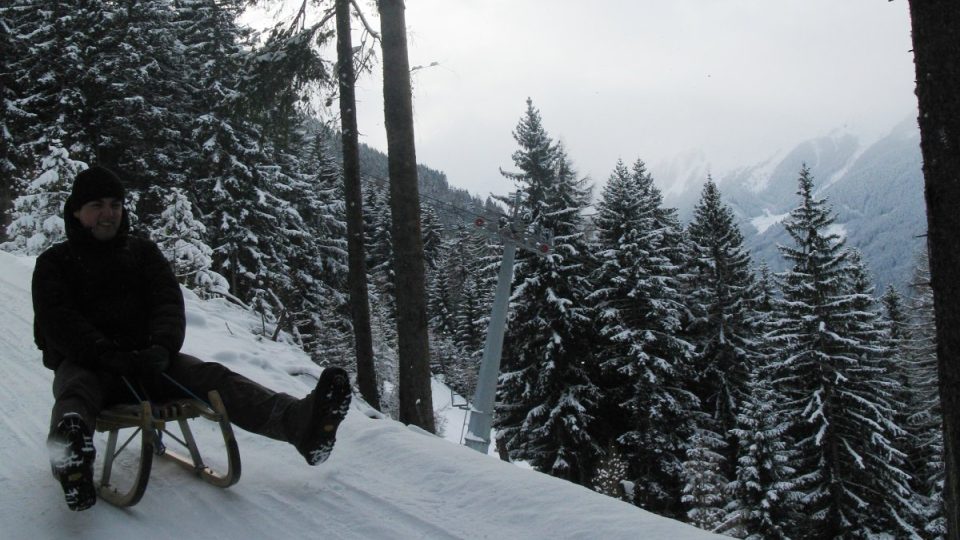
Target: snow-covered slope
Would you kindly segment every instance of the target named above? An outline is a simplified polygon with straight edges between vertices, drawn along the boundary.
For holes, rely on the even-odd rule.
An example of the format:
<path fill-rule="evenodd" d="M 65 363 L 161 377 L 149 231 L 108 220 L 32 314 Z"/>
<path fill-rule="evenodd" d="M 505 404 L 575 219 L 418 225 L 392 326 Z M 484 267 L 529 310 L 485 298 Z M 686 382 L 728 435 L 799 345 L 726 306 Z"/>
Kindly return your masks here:
<path fill-rule="evenodd" d="M 50 475 L 44 441 L 49 420 L 51 372 L 43 368 L 32 341 L 30 287 L 33 260 L 0 252 L 0 473 L 0 539 L 140 539 L 258 539 L 297 538 L 351 539 L 466 538 L 698 539 L 716 536 L 534 471 L 516 467 L 388 419 L 367 418 L 363 404 L 356 403 L 341 428 L 336 449 L 327 464 L 309 468 L 291 446 L 236 430 L 244 465 L 241 481 L 227 491 L 204 484 L 170 463 L 156 462 L 147 492 L 138 506 L 123 511 L 101 501 L 91 510 L 76 514 L 66 509 L 59 486 Z M 283 344 L 256 340 L 248 330 L 258 322 L 224 302 L 200 300 L 187 292 L 188 330 L 186 352 L 221 362 L 268 386 L 299 396 L 307 392 L 321 370 L 295 349 Z M 215 427 L 195 425 L 204 455 L 216 466 L 218 458 Z M 120 460 L 117 475 L 130 471 L 131 462 Z M 446 426 L 455 440 L 460 425 Z M 449 402 L 449 395 L 437 395 L 437 404 Z M 105 443 L 100 435 L 96 445 L 101 453 Z"/>

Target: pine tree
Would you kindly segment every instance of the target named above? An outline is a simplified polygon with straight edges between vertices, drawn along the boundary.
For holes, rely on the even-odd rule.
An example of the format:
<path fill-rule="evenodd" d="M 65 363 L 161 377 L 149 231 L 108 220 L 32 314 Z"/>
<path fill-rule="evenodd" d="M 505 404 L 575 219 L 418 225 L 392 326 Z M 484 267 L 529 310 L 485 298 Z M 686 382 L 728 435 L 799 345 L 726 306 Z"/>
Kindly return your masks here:
<path fill-rule="evenodd" d="M 56 243 L 66 239 L 63 223 L 63 210 L 76 174 L 87 168 L 86 164 L 71 159 L 69 152 L 60 145 L 58 141 L 52 141 L 40 165 L 37 176 L 33 178 L 22 188 L 21 195 L 15 199 L 11 223 L 6 232 L 11 240 L 3 245 L 3 249 L 36 255 Z"/>
<path fill-rule="evenodd" d="M 453 340 L 458 352 L 456 360 L 457 365 L 453 366 L 447 380 L 462 396 L 472 397 L 475 393 L 478 374 L 486 339 L 487 327 L 491 309 L 493 288 L 485 260 L 496 259 L 486 234 L 472 234 L 461 228 L 454 239 L 448 241 L 446 249 L 448 253 L 443 270 L 450 293 L 453 316 Z"/>
<path fill-rule="evenodd" d="M 581 213 L 590 200 L 584 180 L 578 179 L 562 146 L 555 145 L 543 128 L 539 113 L 528 98 L 526 111 L 513 134 L 520 147 L 513 155 L 515 165 L 521 172 L 507 175 L 518 183 L 522 193 L 522 210 L 530 225 L 553 231 L 555 244 L 548 255 L 519 254 L 516 267 L 512 317 L 509 324 L 495 426 L 499 431 L 511 458 L 527 460 L 538 470 L 584 485 L 591 479 L 602 449 L 594 438 L 599 391 L 592 379 L 593 363 L 589 343 L 590 314 L 585 305 L 588 284 L 583 277 L 588 253 L 583 235 Z"/>
<path fill-rule="evenodd" d="M 611 444 L 602 458 L 592 481 L 592 488 L 596 491 L 605 495 L 623 500 L 630 501 L 634 490 L 625 488 L 628 482 L 629 472 L 628 464 L 622 457 L 616 445 Z"/>
<path fill-rule="evenodd" d="M 26 55 L 22 38 L 15 38 L 13 31 L 13 21 L 16 14 L 11 7 L 0 7 L 0 176 L 8 179 L 0 184 L 0 245 L 7 240 L 7 228 L 12 218 L 13 199 L 18 194 L 16 190 L 19 170 L 27 160 L 22 151 L 18 151 L 19 144 L 16 135 L 20 130 L 15 126 L 28 120 L 29 116 L 21 107 L 20 84 L 17 80 L 11 64 L 15 58 L 21 58 Z"/>
<path fill-rule="evenodd" d="M 188 176 L 194 180 L 189 185 L 208 224 L 209 243 L 214 249 L 214 268 L 229 280 L 231 293 L 246 300 L 258 296 L 263 303 L 268 297 L 264 288 L 270 288 L 268 267 L 271 256 L 270 232 L 272 224 L 271 209 L 262 204 L 267 193 L 265 174 L 258 166 L 269 162 L 264 139 L 259 128 L 243 116 L 238 103 L 244 81 L 246 36 L 233 21 L 237 8 L 229 3 L 219 3 L 208 0 L 180 0 L 173 25 L 184 48 L 183 64 L 190 76 L 189 86 L 197 114 L 192 119 L 187 142 L 193 151 L 187 156 Z"/>
<path fill-rule="evenodd" d="M 682 475 L 684 482 L 682 501 L 688 508 L 687 513 L 688 522 L 701 529 L 713 530 L 722 523 L 724 516 L 724 499 L 723 490 L 727 483 L 722 470 L 725 460 L 723 455 L 726 444 L 722 437 L 712 430 L 695 429 L 687 451 L 687 459 L 682 466 Z"/>
<path fill-rule="evenodd" d="M 435 211 L 428 205 L 421 205 L 421 224 L 423 240 L 423 246 L 426 268 L 428 272 L 435 270 L 438 266 L 438 258 L 441 252 L 444 233 L 444 228 Z"/>
<path fill-rule="evenodd" d="M 227 291 L 228 285 L 225 278 L 212 270 L 212 249 L 205 243 L 206 226 L 194 216 L 193 206 L 184 190 L 177 188 L 172 188 L 163 200 L 164 209 L 156 223 L 156 228 L 151 231 L 151 235 L 165 255 L 173 264 L 175 274 L 181 283 L 202 292 L 212 293 Z"/>
<path fill-rule="evenodd" d="M 17 86 L 19 95 L 12 110 L 20 111 L 22 121 L 13 125 L 14 135 L 38 164 L 45 157 L 54 141 L 60 141 L 56 146 L 67 150 L 76 159 L 90 163 L 93 153 L 83 119 L 88 113 L 84 82 L 89 76 L 89 54 L 96 51 L 92 34 L 101 27 L 95 22 L 102 18 L 104 8 L 101 1 L 86 2 L 80 5 L 70 2 L 43 3 L 37 0 L 15 0 L 3 8 L 9 19 L 11 33 L 17 37 L 19 56 L 11 57 L 7 69 L 11 71 L 7 76 L 10 86 Z"/>
<path fill-rule="evenodd" d="M 139 214 L 150 220 L 159 214 L 166 191 L 183 183 L 183 156 L 188 125 L 189 87 L 182 78 L 184 70 L 174 23 L 175 9 L 171 0 L 140 0 L 136 2 L 104 2 L 95 28 L 84 28 L 96 50 L 83 50 L 89 67 L 83 78 L 86 113 L 95 119 L 85 123 L 84 128 L 96 154 L 96 161 L 119 171 L 131 190 L 141 192 Z"/>
<path fill-rule="evenodd" d="M 698 399 L 685 388 L 690 373 L 688 362 L 692 347 L 679 337 L 684 306 L 680 299 L 678 269 L 672 259 L 680 247 L 670 243 L 678 240 L 665 220 L 671 214 L 662 207 L 662 199 L 642 161 L 637 160 L 631 172 L 622 162 L 618 163 L 604 189 L 595 220 L 597 241 L 593 248 L 600 262 L 591 277 L 594 291 L 589 297 L 597 312 L 598 333 L 606 340 L 598 353 L 605 397 L 604 417 L 611 419 L 610 436 L 616 439 L 624 458 L 630 465 L 630 478 L 635 484 L 634 503 L 655 512 L 681 518 L 681 463 L 686 460 L 687 439 L 692 433 L 692 415 Z"/>
<path fill-rule="evenodd" d="M 431 362 L 431 371 L 435 374 L 443 374 L 445 382 L 452 388 L 458 386 L 455 380 L 462 362 L 461 355 L 455 344 L 456 326 L 456 315 L 452 292 L 446 270 L 448 263 L 448 246 L 441 243 L 434 258 L 435 268 L 428 270 L 427 305 L 430 329 Z"/>
<path fill-rule="evenodd" d="M 62 221 L 62 202 L 68 192 L 72 176 L 94 157 L 90 139 L 84 128 L 89 124 L 86 91 L 91 53 L 95 54 L 97 47 L 92 37 L 104 8 L 101 2 L 93 1 L 77 5 L 71 2 L 42 3 L 36 0 L 12 0 L 0 8 L 9 55 L 4 54 L 0 87 L 3 91 L 3 134 L 0 138 L 0 159 L 5 177 L 4 188 L 0 192 L 0 203 L 11 205 L 7 230 L 8 247 L 34 252 L 62 238 L 62 229 L 54 223 Z"/>
<path fill-rule="evenodd" d="M 924 476 L 923 460 L 917 458 L 919 446 L 918 438 L 911 425 L 911 411 L 915 402 L 916 393 L 912 385 L 913 370 L 909 350 L 912 334 L 903 299 L 895 286 L 889 285 L 880 299 L 883 307 L 882 322 L 886 340 L 886 346 L 890 351 L 888 375 L 896 383 L 892 392 L 892 402 L 897 404 L 893 420 L 904 429 L 894 440 L 894 445 L 905 457 L 903 469 L 908 476 L 914 499 L 913 503 L 917 521 L 916 526 L 922 530 L 928 521 L 925 516 L 928 506 L 925 490 L 920 479 Z"/>
<path fill-rule="evenodd" d="M 428 291 L 429 296 L 428 303 L 428 311 L 430 318 L 431 328 L 436 332 L 452 338 L 456 332 L 455 311 L 452 299 L 452 293 L 449 282 L 448 275 L 445 271 L 447 266 L 448 255 L 446 249 L 442 249 L 436 257 L 437 269 L 431 272 Z"/>
<path fill-rule="evenodd" d="M 291 203 L 275 222 L 283 229 L 280 256 L 284 264 L 279 268 L 290 282 L 279 294 L 284 304 L 291 327 L 300 336 L 304 348 L 318 364 L 350 365 L 353 355 L 348 314 L 348 299 L 344 292 L 346 285 L 346 227 L 340 170 L 330 146 L 329 133 L 323 128 L 316 130 L 305 128 L 299 157 L 284 153 L 278 161 L 282 166 L 282 181 L 273 183 L 273 190 L 278 198 Z"/>
<path fill-rule="evenodd" d="M 903 460 L 890 443 L 898 428 L 893 422 L 887 384 L 876 357 L 885 353 L 875 325 L 875 314 L 867 310 L 870 299 L 854 266 L 852 271 L 841 239 L 828 231 L 834 219 L 824 200 L 813 197 L 813 177 L 805 166 L 800 170 L 799 185 L 800 205 L 791 212 L 784 225 L 796 245 L 780 248 L 793 267 L 780 275 L 783 294 L 777 319 L 773 322 L 772 343 L 780 349 L 772 365 L 778 390 L 785 397 L 781 414 L 793 421 L 789 434 L 795 439 L 800 454 L 794 463 L 803 492 L 802 511 L 805 516 L 798 529 L 818 537 L 867 536 L 873 532 L 900 530 L 910 535 L 909 527 L 902 518 L 902 502 L 910 496 L 898 467 Z"/>
<path fill-rule="evenodd" d="M 739 442 L 735 478 L 727 487 L 728 497 L 724 522 L 716 530 L 737 537 L 755 539 L 786 538 L 786 532 L 796 520 L 795 511 L 801 497 L 795 478 L 796 471 L 790 466 L 797 456 L 794 442 L 788 433 L 791 422 L 781 414 L 783 397 L 774 390 L 770 362 L 775 359 L 777 351 L 764 336 L 773 326 L 776 295 L 774 279 L 767 264 L 762 262 L 759 270 L 748 323 L 758 339 L 751 352 L 749 381 L 747 386 L 750 390 L 741 405 L 733 433 Z"/>
<path fill-rule="evenodd" d="M 860 369 L 859 394 L 874 399 L 868 410 L 883 430 L 883 435 L 872 433 L 871 443 L 861 452 L 868 462 L 869 478 L 873 483 L 863 490 L 874 495 L 874 505 L 884 505 L 886 510 L 878 515 L 872 511 L 867 526 L 876 531 L 898 530 L 903 534 L 915 534 L 920 510 L 916 502 L 916 496 L 910 485 L 910 473 L 906 455 L 897 444 L 907 436 L 902 423 L 907 397 L 902 394 L 902 381 L 898 380 L 899 368 L 895 351 L 891 346 L 886 325 L 879 312 L 870 275 L 860 251 L 852 248 L 848 253 L 849 267 L 845 292 L 852 298 L 845 334 L 860 342 L 862 347 L 859 359 Z M 858 395 L 853 400 L 862 401 Z"/>
<path fill-rule="evenodd" d="M 735 222 L 732 210 L 722 203 L 716 184 L 708 177 L 686 234 L 689 273 L 687 299 L 692 316 L 684 332 L 696 347 L 693 362 L 697 380 L 694 385 L 707 425 L 700 425 L 698 429 L 711 431 L 724 442 L 719 474 L 729 480 L 733 480 L 738 444 L 731 432 L 736 425 L 740 405 L 749 393 L 747 381 L 751 368 L 749 360 L 756 345 L 754 329 L 750 325 L 754 283 L 750 268 L 750 256 L 743 244 L 743 237 Z"/>
<path fill-rule="evenodd" d="M 923 517 L 926 522 L 923 533 L 925 538 L 943 538 L 947 531 L 944 501 L 945 476 L 943 430 L 937 361 L 936 332 L 932 292 L 927 254 L 925 249 L 919 255 L 912 281 L 909 303 L 910 316 L 908 320 L 909 338 L 904 346 L 908 367 L 908 386 L 913 392 L 907 408 L 908 415 L 907 428 L 914 443 L 908 459 L 916 472 L 914 488 L 921 499 Z"/>
<path fill-rule="evenodd" d="M 373 185 L 368 190 L 364 212 L 364 216 L 368 223 L 364 236 L 368 244 L 367 249 L 368 259 L 367 266 L 372 277 L 372 281 L 379 291 L 380 301 L 385 302 L 389 313 L 395 313 L 394 281 L 395 277 L 391 217 L 386 191 L 379 186 Z"/>
<path fill-rule="evenodd" d="M 793 512 L 802 496 L 794 480 L 796 471 L 789 465 L 796 457 L 793 440 L 787 432 L 791 424 L 779 411 L 779 396 L 773 391 L 768 370 L 756 367 L 751 375 L 752 394 L 742 403 L 738 417 L 738 426 L 733 430 L 740 443 L 735 480 L 728 487 L 731 496 L 726 506 L 727 514 L 717 531 L 737 537 L 756 540 L 787 538 L 786 531 L 796 519 Z"/>
<path fill-rule="evenodd" d="M 447 248 L 448 254 L 444 271 L 453 296 L 452 300 L 456 307 L 454 315 L 455 337 L 457 346 L 468 356 L 478 359 L 483 348 L 486 331 L 486 319 L 489 315 L 490 295 L 483 289 L 490 284 L 485 281 L 488 277 L 484 265 L 484 258 L 492 255 L 486 235 L 482 233 L 473 234 L 461 226 L 450 241 Z"/>

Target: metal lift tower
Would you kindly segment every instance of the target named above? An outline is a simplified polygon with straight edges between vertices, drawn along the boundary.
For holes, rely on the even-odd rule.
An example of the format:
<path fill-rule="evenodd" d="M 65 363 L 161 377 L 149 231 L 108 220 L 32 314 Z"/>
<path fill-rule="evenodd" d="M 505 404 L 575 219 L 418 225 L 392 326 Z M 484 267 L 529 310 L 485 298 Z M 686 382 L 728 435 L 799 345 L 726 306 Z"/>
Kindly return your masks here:
<path fill-rule="evenodd" d="M 511 293 L 515 255 L 518 247 L 541 256 L 547 255 L 552 250 L 552 238 L 549 232 L 529 233 L 519 220 L 519 192 L 516 197 L 511 219 L 492 220 L 485 217 L 477 217 L 474 222 L 475 226 L 485 229 L 490 233 L 497 236 L 503 244 L 503 257 L 498 277 L 476 390 L 470 411 L 468 428 L 464 440 L 465 445 L 484 454 L 488 453 L 495 401 L 509 301 Z"/>

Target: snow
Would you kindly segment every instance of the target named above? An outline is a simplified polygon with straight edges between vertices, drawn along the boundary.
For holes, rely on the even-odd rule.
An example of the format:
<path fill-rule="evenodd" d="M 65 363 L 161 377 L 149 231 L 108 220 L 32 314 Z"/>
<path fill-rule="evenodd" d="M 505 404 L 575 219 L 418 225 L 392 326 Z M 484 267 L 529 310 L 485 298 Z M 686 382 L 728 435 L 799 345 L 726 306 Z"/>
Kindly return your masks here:
<path fill-rule="evenodd" d="M 833 223 L 828 226 L 824 232 L 824 236 L 835 236 L 841 239 L 844 239 L 848 236 L 845 224 Z"/>
<path fill-rule="evenodd" d="M 757 230 L 758 234 L 763 234 L 768 228 L 777 223 L 782 222 L 785 218 L 789 216 L 789 213 L 774 215 L 770 213 L 768 209 L 764 209 L 764 215 L 755 217 L 750 220 L 751 225 Z"/>
<path fill-rule="evenodd" d="M 0 520 L 3 540 L 47 538 L 96 539 L 129 537 L 142 539 L 289 538 L 369 539 L 448 538 L 657 539 L 692 540 L 717 536 L 543 474 L 506 463 L 458 445 L 464 412 L 450 404 L 450 390 L 436 382 L 434 402 L 445 422 L 447 440 L 378 416 L 357 398 L 338 434 L 338 442 L 329 462 L 310 468 L 292 446 L 235 429 L 242 457 L 242 479 L 226 491 L 201 482 L 173 464 L 156 460 L 147 491 L 139 505 L 124 511 L 101 501 L 91 509 L 78 514 L 68 511 L 59 486 L 50 474 L 45 441 L 50 407 L 52 372 L 43 368 L 32 340 L 30 287 L 33 259 L 0 252 L 0 374 Z M 261 322 L 224 300 L 203 301 L 187 291 L 188 337 L 184 351 L 225 365 L 272 388 L 300 396 L 307 393 L 322 369 L 288 344 L 259 340 L 249 331 Z M 197 422 L 193 427 L 205 457 L 215 467 L 222 460 L 215 426 Z M 121 456 L 115 465 L 114 478 L 130 473 L 132 464 Z M 102 453 L 105 438 L 99 433 L 94 442 Z"/>

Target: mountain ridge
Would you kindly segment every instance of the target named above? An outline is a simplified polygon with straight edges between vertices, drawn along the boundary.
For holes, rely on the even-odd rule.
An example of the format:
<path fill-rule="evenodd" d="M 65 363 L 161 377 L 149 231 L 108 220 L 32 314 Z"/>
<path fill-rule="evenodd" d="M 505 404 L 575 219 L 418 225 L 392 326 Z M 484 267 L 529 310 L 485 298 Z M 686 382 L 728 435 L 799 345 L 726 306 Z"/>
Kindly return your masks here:
<path fill-rule="evenodd" d="M 756 264 L 763 260 L 775 271 L 786 270 L 786 263 L 780 256 L 777 244 L 788 245 L 792 242 L 783 227 L 782 220 L 797 203 L 797 180 L 801 166 L 807 164 L 816 182 L 817 197 L 825 197 L 835 213 L 837 229 L 844 231 L 848 247 L 860 249 L 873 275 L 878 293 L 891 283 L 903 291 L 910 283 L 917 254 L 924 247 L 922 237 L 926 230 L 926 217 L 923 196 L 922 161 L 919 144 L 919 130 L 914 119 L 903 120 L 880 138 L 865 140 L 845 130 L 836 130 L 827 135 L 802 142 L 781 156 L 775 155 L 757 164 L 741 167 L 715 178 L 725 203 L 732 207 Z M 682 219 L 687 222 L 700 195 L 699 188 L 706 179 L 704 174 L 699 184 L 691 183 L 690 178 L 672 178 L 668 172 L 655 177 L 660 186 L 681 182 L 687 189 L 664 191 L 665 204 L 677 208 Z"/>

